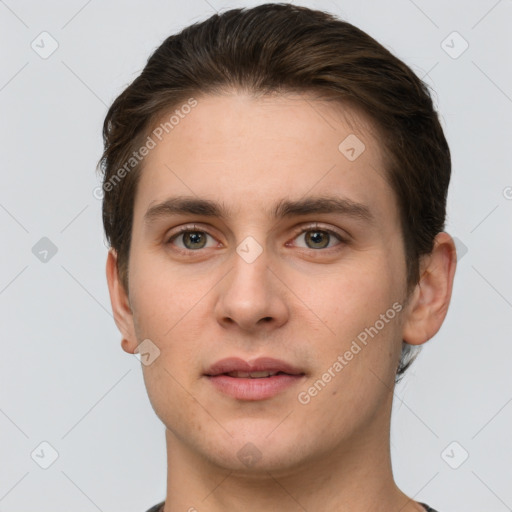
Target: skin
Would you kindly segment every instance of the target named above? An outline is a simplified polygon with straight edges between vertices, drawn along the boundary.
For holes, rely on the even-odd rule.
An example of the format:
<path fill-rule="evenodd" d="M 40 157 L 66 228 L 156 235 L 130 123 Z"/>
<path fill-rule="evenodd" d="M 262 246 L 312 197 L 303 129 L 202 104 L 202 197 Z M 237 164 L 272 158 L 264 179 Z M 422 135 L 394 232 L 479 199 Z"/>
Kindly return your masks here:
<path fill-rule="evenodd" d="M 166 427 L 168 476 L 165 512 L 190 511 L 211 512 L 231 510 L 258 511 L 421 511 L 422 507 L 399 490 L 392 476 L 389 435 L 395 373 L 403 338 L 410 344 L 423 344 L 439 330 L 447 312 L 457 263 L 453 239 L 445 232 L 437 235 L 433 252 L 421 260 L 421 281 L 406 298 L 406 268 L 402 236 L 394 193 L 385 180 L 380 147 L 371 121 L 353 107 L 337 107 L 308 95 L 284 95 L 256 98 L 236 90 L 223 95 L 198 96 L 198 105 L 144 158 L 144 167 L 135 200 L 129 271 L 129 291 L 122 287 L 116 267 L 116 252 L 111 248 L 107 261 L 107 278 L 115 321 L 122 335 L 122 349 L 133 354 L 141 340 L 150 339 L 160 350 L 159 356 L 142 370 L 151 404 Z M 306 372 L 301 382 L 271 398 L 259 401 L 240 401 L 218 392 L 202 374 L 209 365 L 229 355 L 249 360 L 264 355 L 287 361 Z M 376 220 L 371 224 L 335 213 L 313 214 L 275 221 L 267 212 L 280 200 L 322 195 L 341 196 L 368 205 Z M 226 219 L 189 214 L 168 216 L 148 226 L 143 215 L 151 205 L 177 194 L 221 201 L 233 214 Z M 306 404 L 299 403 L 298 393 L 308 389 L 349 349 L 353 340 L 397 302 L 404 308 Z M 365 143 L 365 150 L 351 162 L 337 148 L 350 133 Z M 263 252 L 250 264 L 235 249 L 249 235 L 259 243 Z M 207 239 L 205 246 L 182 235 L 167 243 L 180 226 L 195 226 Z M 236 455 L 248 442 L 259 460 L 250 467 Z M 345 243 L 325 233 L 312 241 L 308 236 L 322 228 L 335 230 L 346 239 Z"/>

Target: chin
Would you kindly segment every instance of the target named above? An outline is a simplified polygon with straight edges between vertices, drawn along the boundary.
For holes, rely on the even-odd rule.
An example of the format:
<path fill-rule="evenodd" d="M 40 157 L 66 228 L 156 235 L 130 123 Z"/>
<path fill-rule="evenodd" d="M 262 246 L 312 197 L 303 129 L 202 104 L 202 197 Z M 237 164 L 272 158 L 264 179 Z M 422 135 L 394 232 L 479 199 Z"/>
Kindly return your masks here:
<path fill-rule="evenodd" d="M 233 430 L 234 424 L 226 425 L 227 430 L 232 433 L 233 437 L 226 434 L 219 437 L 205 432 L 205 436 L 198 442 L 202 443 L 207 436 L 214 441 L 206 445 L 196 446 L 211 462 L 224 469 L 242 474 L 254 475 L 262 473 L 268 477 L 267 472 L 287 472 L 293 467 L 302 464 L 307 457 L 305 447 L 308 443 L 281 425 L 276 428 L 279 422 L 259 421 L 253 421 L 250 425 L 245 419 L 243 425 L 239 421 L 240 430 Z"/>

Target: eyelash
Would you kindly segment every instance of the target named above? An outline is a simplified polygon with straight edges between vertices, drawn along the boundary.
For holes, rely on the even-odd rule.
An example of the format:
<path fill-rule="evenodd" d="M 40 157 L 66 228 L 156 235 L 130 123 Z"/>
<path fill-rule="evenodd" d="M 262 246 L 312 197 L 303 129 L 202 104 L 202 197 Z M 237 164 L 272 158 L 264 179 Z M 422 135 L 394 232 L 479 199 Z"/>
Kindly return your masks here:
<path fill-rule="evenodd" d="M 295 232 L 292 239 L 296 238 L 302 234 L 311 231 L 320 231 L 336 237 L 340 243 L 335 245 L 334 247 L 320 249 L 306 248 L 301 247 L 298 249 L 308 250 L 316 252 L 322 251 L 329 252 L 336 249 L 340 245 L 348 243 L 347 239 L 334 230 L 323 227 L 317 224 L 312 225 L 301 228 Z M 204 230 L 196 227 L 195 225 L 191 226 L 182 226 L 178 231 L 166 240 L 165 245 L 172 245 L 172 242 L 180 236 L 186 233 L 204 233 L 214 238 L 211 234 Z M 194 250 L 175 247 L 174 249 L 178 252 L 184 254 L 196 253 L 201 251 L 201 249 Z"/>

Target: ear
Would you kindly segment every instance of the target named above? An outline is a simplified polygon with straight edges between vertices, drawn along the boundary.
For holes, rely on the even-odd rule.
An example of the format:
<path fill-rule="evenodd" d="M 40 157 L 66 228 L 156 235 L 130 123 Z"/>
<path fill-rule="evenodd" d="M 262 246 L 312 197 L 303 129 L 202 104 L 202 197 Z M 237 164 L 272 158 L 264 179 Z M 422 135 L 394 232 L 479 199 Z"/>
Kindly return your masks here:
<path fill-rule="evenodd" d="M 439 330 L 446 316 L 451 296 L 457 260 L 455 244 L 451 236 L 445 232 L 441 232 L 435 237 L 433 251 L 429 255 L 424 255 L 420 263 L 420 280 L 412 293 L 406 312 L 403 330 L 403 340 L 412 345 L 419 345 L 424 343 L 434 336 Z"/>
<path fill-rule="evenodd" d="M 133 318 L 133 314 L 129 302 L 128 295 L 120 280 L 117 264 L 117 254 L 115 250 L 111 248 L 108 253 L 106 265 L 106 274 L 110 297 L 114 318 L 116 324 L 123 337 L 121 343 L 122 348 L 127 352 L 133 354 L 137 344 L 135 333 Z"/>

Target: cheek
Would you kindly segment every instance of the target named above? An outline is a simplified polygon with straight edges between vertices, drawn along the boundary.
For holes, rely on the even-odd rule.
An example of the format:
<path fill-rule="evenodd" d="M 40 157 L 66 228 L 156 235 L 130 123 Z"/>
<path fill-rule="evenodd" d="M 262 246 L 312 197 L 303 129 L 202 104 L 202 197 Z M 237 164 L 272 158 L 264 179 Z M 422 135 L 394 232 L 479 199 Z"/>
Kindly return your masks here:
<path fill-rule="evenodd" d="M 375 254 L 375 258 L 367 258 L 364 266 L 351 265 L 350 270 L 341 272 L 336 276 L 326 280 L 322 293 L 318 292 L 312 297 L 311 307 L 329 328 L 321 330 L 317 339 L 319 347 L 316 379 L 330 380 L 317 405 L 326 405 L 330 399 L 347 407 L 359 407 L 364 402 L 370 407 L 383 399 L 382 393 L 386 393 L 387 386 L 391 386 L 394 378 L 395 368 L 401 347 L 401 313 L 403 309 L 400 282 L 400 275 L 387 264 L 383 254 Z M 329 370 L 334 377 L 330 378 Z"/>
<path fill-rule="evenodd" d="M 143 276 L 141 272 L 133 282 L 134 295 L 133 306 L 135 330 L 138 341 L 150 339 L 158 349 L 158 356 L 150 366 L 143 366 L 144 377 L 149 395 L 155 409 L 167 410 L 166 407 L 175 408 L 176 403 L 185 404 L 190 397 L 183 393 L 183 386 L 187 387 L 191 379 L 200 369 L 200 356 L 205 347 L 205 319 L 207 304 L 204 295 L 209 288 L 205 288 L 184 278 L 176 278 L 176 274 L 166 277 L 154 265 Z"/>
<path fill-rule="evenodd" d="M 204 292 L 202 288 L 196 285 L 169 265 L 162 265 L 159 258 L 149 258 L 135 257 L 132 262 L 133 270 L 130 280 L 132 310 L 139 335 L 145 337 L 154 337 L 157 343 L 173 337 L 173 333 L 189 320 L 187 316 L 199 303 Z"/>
<path fill-rule="evenodd" d="M 153 409 L 162 422 L 176 434 L 187 432 L 187 437 L 199 435 L 206 421 L 203 412 L 192 394 L 186 390 L 187 386 L 184 382 L 184 376 L 178 373 L 176 366 L 169 364 L 164 355 L 156 360 L 151 366 L 143 367 L 143 375 L 147 394 Z"/>
<path fill-rule="evenodd" d="M 335 338 L 346 340 L 356 336 L 359 332 L 372 325 L 396 303 L 401 301 L 400 289 L 393 277 L 393 270 L 382 265 L 382 259 L 376 255 L 373 262 L 359 265 L 351 265 L 316 281 L 322 286 L 313 287 L 307 278 L 305 282 L 303 296 L 307 297 L 307 304 L 330 329 Z M 390 314 L 395 317 L 396 310 L 392 310 Z"/>
<path fill-rule="evenodd" d="M 397 359 L 401 346 L 400 329 L 402 305 L 398 287 L 390 273 L 382 273 L 368 267 L 360 272 L 355 269 L 341 276 L 327 287 L 324 294 L 316 294 L 313 308 L 321 312 L 320 317 L 329 327 L 331 334 L 325 328 L 316 339 L 318 359 L 313 377 L 305 389 L 315 394 L 311 410 L 330 410 L 334 421 L 348 427 L 350 422 L 346 417 L 347 411 L 359 410 L 362 416 L 369 415 L 383 404 L 394 381 Z"/>

